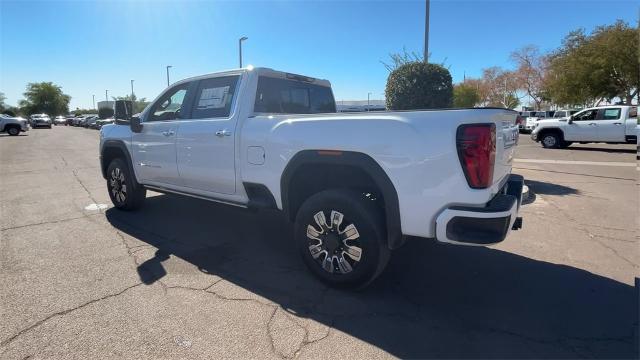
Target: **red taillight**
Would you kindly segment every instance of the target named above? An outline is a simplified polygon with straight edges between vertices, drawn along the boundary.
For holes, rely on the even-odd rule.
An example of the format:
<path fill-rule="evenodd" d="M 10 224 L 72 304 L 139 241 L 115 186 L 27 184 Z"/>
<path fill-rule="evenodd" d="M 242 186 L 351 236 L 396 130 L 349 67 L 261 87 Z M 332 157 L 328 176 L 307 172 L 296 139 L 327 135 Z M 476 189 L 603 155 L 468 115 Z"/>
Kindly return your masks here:
<path fill-rule="evenodd" d="M 525 122 L 525 118 L 523 116 L 519 115 L 518 115 L 516 119 L 516 125 L 523 125 Z"/>
<path fill-rule="evenodd" d="M 457 148 L 459 159 L 468 183 L 471 188 L 478 189 L 487 188 L 492 184 L 496 149 L 496 129 L 495 124 L 471 124 L 460 126 L 457 131 Z"/>

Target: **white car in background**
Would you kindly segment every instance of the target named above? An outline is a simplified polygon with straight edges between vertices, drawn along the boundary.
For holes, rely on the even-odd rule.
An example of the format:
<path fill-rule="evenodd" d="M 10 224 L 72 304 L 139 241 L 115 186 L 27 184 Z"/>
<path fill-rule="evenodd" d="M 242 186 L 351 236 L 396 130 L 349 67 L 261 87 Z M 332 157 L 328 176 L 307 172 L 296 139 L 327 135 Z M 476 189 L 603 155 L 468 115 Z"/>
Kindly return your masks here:
<path fill-rule="evenodd" d="M 66 118 L 63 116 L 58 115 L 60 116 L 56 116 L 53 121 L 53 124 L 57 126 L 58 125 L 65 125 L 66 123 Z"/>
<path fill-rule="evenodd" d="M 50 129 L 52 128 L 52 123 L 51 119 L 49 115 L 42 113 L 44 114 L 35 114 L 31 115 L 30 120 L 31 118 L 31 127 L 33 128 L 42 127 L 46 127 Z"/>

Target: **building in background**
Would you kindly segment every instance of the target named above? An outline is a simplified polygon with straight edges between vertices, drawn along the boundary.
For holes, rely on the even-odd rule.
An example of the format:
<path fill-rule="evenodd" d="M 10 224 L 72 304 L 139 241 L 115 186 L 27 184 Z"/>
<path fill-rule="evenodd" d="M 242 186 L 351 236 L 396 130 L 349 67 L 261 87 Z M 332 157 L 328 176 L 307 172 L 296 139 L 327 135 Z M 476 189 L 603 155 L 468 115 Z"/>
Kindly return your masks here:
<path fill-rule="evenodd" d="M 385 100 L 352 100 L 346 101 L 342 100 L 340 101 L 336 101 L 336 108 L 338 112 L 355 112 L 378 111 L 382 111 L 386 110 Z"/>

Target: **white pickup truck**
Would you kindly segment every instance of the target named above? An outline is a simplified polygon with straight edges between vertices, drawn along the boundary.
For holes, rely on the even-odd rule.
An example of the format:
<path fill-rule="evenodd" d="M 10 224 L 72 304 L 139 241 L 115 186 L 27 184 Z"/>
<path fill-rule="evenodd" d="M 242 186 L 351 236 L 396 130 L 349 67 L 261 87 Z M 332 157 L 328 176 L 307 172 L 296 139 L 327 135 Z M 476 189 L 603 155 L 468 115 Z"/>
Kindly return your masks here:
<path fill-rule="evenodd" d="M 518 138 L 517 113 L 506 109 L 478 109 L 352 113 L 337 113 L 329 81 L 261 68 L 226 71 L 182 80 L 169 87 L 140 114 L 132 117 L 116 107 L 117 123 L 102 127 L 100 135 L 101 166 L 112 202 L 117 209 L 131 210 L 142 206 L 147 189 L 190 196 L 241 207 L 279 209 L 294 225 L 295 241 L 305 262 L 316 276 L 332 286 L 354 287 L 367 285 L 385 268 L 391 250 L 398 248 L 409 235 L 453 244 L 486 245 L 503 241 L 509 231 L 521 227 L 522 220 L 518 215 L 524 178 L 511 174 L 512 162 Z"/>
<path fill-rule="evenodd" d="M 595 142 L 618 143 L 637 143 L 637 106 L 608 105 L 598 107 L 588 108 L 572 115 L 567 117 L 539 120 L 531 134 L 531 138 L 535 141 L 540 142 L 544 148 L 566 148 L 574 142 L 586 143 Z"/>
<path fill-rule="evenodd" d="M 29 130 L 28 124 L 25 119 L 18 118 L 4 114 L 0 114 L 0 133 L 5 132 L 12 136 L 16 136 L 20 134 L 20 132 L 25 132 Z"/>

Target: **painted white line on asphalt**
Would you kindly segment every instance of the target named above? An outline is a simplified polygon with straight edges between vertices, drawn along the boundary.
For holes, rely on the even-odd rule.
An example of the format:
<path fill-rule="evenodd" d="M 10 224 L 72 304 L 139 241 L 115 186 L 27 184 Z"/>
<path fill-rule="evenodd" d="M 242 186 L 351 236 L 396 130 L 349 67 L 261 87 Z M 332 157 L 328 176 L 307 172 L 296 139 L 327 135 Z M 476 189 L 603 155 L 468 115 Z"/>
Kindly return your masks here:
<path fill-rule="evenodd" d="M 562 160 L 540 159 L 514 159 L 515 162 L 526 163 L 556 164 L 579 165 L 607 166 L 632 167 L 636 167 L 638 163 L 622 162 L 604 162 L 584 161 Z"/>

